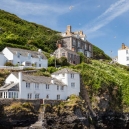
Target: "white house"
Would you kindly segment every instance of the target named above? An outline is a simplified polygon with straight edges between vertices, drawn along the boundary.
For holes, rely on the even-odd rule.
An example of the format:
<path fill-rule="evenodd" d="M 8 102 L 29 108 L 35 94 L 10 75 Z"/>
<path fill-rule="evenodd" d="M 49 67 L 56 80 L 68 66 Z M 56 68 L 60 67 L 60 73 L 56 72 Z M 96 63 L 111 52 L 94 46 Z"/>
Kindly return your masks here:
<path fill-rule="evenodd" d="M 38 67 L 42 67 L 47 68 L 48 66 L 48 61 L 44 54 L 42 52 L 40 48 L 38 51 L 34 51 L 28 50 L 17 48 L 5 47 L 7 48 L 4 48 L 2 52 L 7 59 L 8 62 L 11 62 L 15 65 L 31 66 L 34 65 L 32 66 Z"/>
<path fill-rule="evenodd" d="M 129 47 L 125 46 L 124 42 L 123 44 L 122 42 L 122 46 L 118 51 L 118 63 L 124 65 L 129 66 Z"/>
<path fill-rule="evenodd" d="M 65 68 L 65 69 L 60 70 L 52 74 L 51 77 L 37 76 L 35 76 L 27 74 L 21 72 L 17 73 L 12 73 L 6 78 L 4 86 L 0 87 L 0 98 L 10 98 L 27 99 L 45 99 L 56 100 L 60 100 L 58 99 L 64 100 L 69 96 L 72 94 L 74 94 L 79 95 L 80 89 L 80 77 L 79 73 L 73 71 L 69 69 Z"/>

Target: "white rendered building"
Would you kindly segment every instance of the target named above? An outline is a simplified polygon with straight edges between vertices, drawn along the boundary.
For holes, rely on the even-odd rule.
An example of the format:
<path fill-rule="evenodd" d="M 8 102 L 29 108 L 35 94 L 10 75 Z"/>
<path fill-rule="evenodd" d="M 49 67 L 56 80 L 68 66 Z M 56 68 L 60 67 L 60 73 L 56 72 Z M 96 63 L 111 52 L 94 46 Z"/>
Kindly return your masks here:
<path fill-rule="evenodd" d="M 118 51 L 118 63 L 124 65 L 129 66 L 129 47 L 125 46 L 124 42 L 123 44 L 122 42 L 122 46 Z"/>
<path fill-rule="evenodd" d="M 2 52 L 7 59 L 6 62 L 10 62 L 14 64 L 15 65 L 22 66 L 20 65 L 27 66 L 32 66 L 32 65 L 36 67 L 42 67 L 47 68 L 48 66 L 48 61 L 44 54 L 42 52 L 40 48 L 38 51 L 34 51 L 28 50 L 17 48 L 5 47 L 7 48 L 4 48 Z"/>
<path fill-rule="evenodd" d="M 0 87 L 0 98 L 8 98 L 25 99 L 42 99 L 59 100 L 63 100 L 68 99 L 66 98 L 72 94 L 74 94 L 79 95 L 80 89 L 80 77 L 79 73 L 73 71 L 69 69 L 65 68 L 65 69 L 60 70 L 52 74 L 52 77 L 36 76 L 31 75 L 20 72 L 18 73 L 12 73 L 6 78 L 4 86 Z"/>

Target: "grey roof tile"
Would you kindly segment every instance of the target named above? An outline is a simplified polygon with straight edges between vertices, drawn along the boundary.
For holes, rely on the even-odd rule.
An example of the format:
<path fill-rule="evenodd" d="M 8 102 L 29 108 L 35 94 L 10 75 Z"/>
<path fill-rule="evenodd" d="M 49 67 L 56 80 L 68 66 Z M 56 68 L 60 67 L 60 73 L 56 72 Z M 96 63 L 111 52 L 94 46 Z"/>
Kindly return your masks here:
<path fill-rule="evenodd" d="M 68 68 L 64 68 L 60 70 L 53 73 L 52 74 L 52 75 L 59 74 L 69 73 L 72 74 L 79 74 L 79 73 L 72 70 Z"/>
<path fill-rule="evenodd" d="M 44 54 L 37 51 L 33 51 L 24 49 L 16 48 L 7 47 L 13 54 L 17 54 L 15 53 L 17 52 L 21 53 L 19 54 L 23 56 L 28 56 L 28 53 L 30 53 L 32 58 L 39 58 L 39 54 L 40 55 L 42 59 L 47 59 L 45 55 Z"/>
<path fill-rule="evenodd" d="M 19 84 L 17 83 L 10 83 L 8 84 L 3 85 L 5 86 L 0 87 L 0 91 L 4 91 L 8 90 L 13 91 L 19 91 Z"/>
<path fill-rule="evenodd" d="M 31 83 L 40 83 L 49 84 L 53 84 L 51 82 L 52 78 L 54 80 L 54 84 L 57 85 L 62 86 L 66 86 L 66 84 L 65 84 L 61 81 L 51 77 L 40 76 L 36 76 L 28 74 L 26 74 L 22 73 L 22 80 L 28 82 L 29 83 L 33 82 Z M 18 79 L 18 73 L 16 72 L 14 73 L 13 73 Z"/>

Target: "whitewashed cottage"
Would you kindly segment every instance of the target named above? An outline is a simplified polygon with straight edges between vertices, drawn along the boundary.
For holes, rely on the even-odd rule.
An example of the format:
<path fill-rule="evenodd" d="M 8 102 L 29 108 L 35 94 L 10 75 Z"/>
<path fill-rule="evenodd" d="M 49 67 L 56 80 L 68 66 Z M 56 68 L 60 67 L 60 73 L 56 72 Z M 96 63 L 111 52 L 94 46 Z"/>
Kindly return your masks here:
<path fill-rule="evenodd" d="M 52 74 L 51 77 L 39 76 L 35 76 L 28 74 L 26 74 L 21 72 L 17 73 L 12 73 L 6 78 L 4 86 L 0 87 L 0 98 L 7 98 L 26 99 L 41 99 L 60 100 L 64 100 L 69 96 L 72 94 L 74 94 L 79 95 L 80 89 L 80 74 L 71 70 L 71 69 L 64 68 L 64 69 L 58 71 Z"/>
<path fill-rule="evenodd" d="M 17 48 L 5 47 L 7 48 L 4 48 L 2 52 L 4 56 L 6 59 L 7 60 L 3 62 L 10 62 L 15 65 L 21 66 L 21 65 L 25 66 L 29 66 L 42 67 L 47 68 L 48 66 L 48 61 L 46 57 L 42 52 L 40 48 L 38 51 L 34 51 L 28 50 Z"/>
<path fill-rule="evenodd" d="M 117 62 L 120 64 L 124 65 L 129 66 L 129 47 L 127 46 L 123 43 L 122 42 L 122 46 L 118 51 L 118 58 Z"/>

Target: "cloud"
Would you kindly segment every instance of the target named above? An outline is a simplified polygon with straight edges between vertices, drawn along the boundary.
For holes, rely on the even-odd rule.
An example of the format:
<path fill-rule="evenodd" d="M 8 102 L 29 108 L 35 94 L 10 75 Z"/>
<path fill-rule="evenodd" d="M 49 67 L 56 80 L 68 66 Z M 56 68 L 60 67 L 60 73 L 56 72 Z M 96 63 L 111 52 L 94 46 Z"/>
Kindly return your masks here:
<path fill-rule="evenodd" d="M 74 6 L 70 5 L 72 6 L 69 6 L 69 10 L 72 10 Z"/>
<path fill-rule="evenodd" d="M 111 5 L 110 6 L 108 9 L 97 18 L 92 22 L 89 24 L 85 26 L 86 30 L 87 35 L 88 34 L 93 33 L 96 31 L 97 31 L 109 23 L 117 17 L 121 15 L 129 10 L 129 0 L 120 0 L 115 3 Z"/>
<path fill-rule="evenodd" d="M 6 9 L 8 11 L 17 13 L 17 14 L 26 16 L 27 15 L 49 15 L 53 14 L 56 15 L 60 15 L 68 12 L 69 10 L 68 11 L 67 6 L 60 6 L 56 4 L 55 5 L 51 5 L 51 3 L 47 4 L 45 3 L 40 4 L 42 3 L 39 3 L 25 2 L 18 0 L 1 0 L 0 8 Z M 15 8 L 12 8 L 13 7 Z"/>
<path fill-rule="evenodd" d="M 101 5 L 96 6 L 99 8 L 100 6 Z"/>

